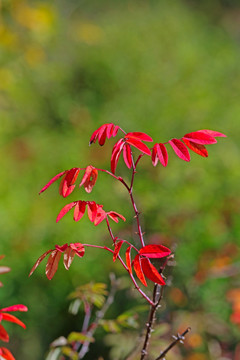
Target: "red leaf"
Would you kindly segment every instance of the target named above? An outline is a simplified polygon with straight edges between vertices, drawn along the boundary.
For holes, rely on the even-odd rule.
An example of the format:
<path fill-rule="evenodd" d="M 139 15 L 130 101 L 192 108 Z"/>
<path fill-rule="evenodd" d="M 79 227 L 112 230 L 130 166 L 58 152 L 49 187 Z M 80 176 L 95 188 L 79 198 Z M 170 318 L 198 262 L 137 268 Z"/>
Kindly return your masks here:
<path fill-rule="evenodd" d="M 189 152 L 187 148 L 183 143 L 183 142 L 178 139 L 171 139 L 173 140 L 169 140 L 169 143 L 172 147 L 177 156 L 181 159 L 185 161 L 190 161 L 190 156 Z"/>
<path fill-rule="evenodd" d="M 7 332 L 4 327 L 0 324 L 0 340 L 5 341 L 3 342 L 8 342 L 9 340 L 9 336 Z"/>
<path fill-rule="evenodd" d="M 15 323 L 24 328 L 25 330 L 26 326 L 26 325 L 16 317 L 13 315 L 5 313 L 2 313 L 2 319 L 6 321 Z"/>
<path fill-rule="evenodd" d="M 152 162 L 154 166 L 156 166 L 159 158 L 161 164 L 165 167 L 166 167 L 168 162 L 168 154 L 165 145 L 161 143 L 157 144 L 155 144 L 152 150 Z"/>
<path fill-rule="evenodd" d="M 67 271 L 68 270 L 69 270 L 71 264 L 73 260 L 75 255 L 75 251 L 69 246 L 68 246 L 65 251 L 64 254 L 63 259 L 63 263 Z"/>
<path fill-rule="evenodd" d="M 114 125 L 113 123 L 109 123 L 107 126 L 107 130 L 106 134 L 108 139 L 112 136 L 113 133 Z"/>
<path fill-rule="evenodd" d="M 81 258 L 82 257 L 83 257 L 85 253 L 85 249 L 83 245 L 84 244 L 78 243 L 71 243 L 69 246 L 74 250 L 77 256 Z"/>
<path fill-rule="evenodd" d="M 34 265 L 29 274 L 30 277 L 32 274 L 42 261 L 49 253 L 53 251 L 53 249 L 51 249 L 47 251 L 42 255 L 40 256 Z M 11 311 L 15 311 L 17 310 L 13 310 Z M 8 311 L 10 311 L 9 309 Z"/>
<path fill-rule="evenodd" d="M 15 360 L 15 359 L 12 354 L 7 348 L 3 347 L 1 347 L 0 350 L 1 351 L 0 354 L 1 355 L 3 359 L 10 360 Z"/>
<path fill-rule="evenodd" d="M 75 201 L 76 202 L 72 202 L 64 206 L 59 213 L 57 217 L 56 222 L 57 222 L 68 212 L 75 206 L 76 206 L 77 202 Z"/>
<path fill-rule="evenodd" d="M 79 221 L 83 216 L 85 212 L 86 206 L 86 202 L 84 201 L 77 201 L 76 204 L 74 211 L 74 219 L 75 221 Z"/>
<path fill-rule="evenodd" d="M 156 245 L 152 244 L 154 245 L 147 245 L 140 249 L 139 254 L 142 255 L 143 255 L 149 258 L 160 258 L 168 256 L 171 252 L 171 250 L 166 247 L 162 245 Z"/>
<path fill-rule="evenodd" d="M 46 267 L 46 268 L 45 272 L 48 279 L 51 280 L 55 274 L 58 268 L 58 264 L 61 257 L 61 252 L 60 252 L 57 250 L 53 250 L 49 257 Z"/>
<path fill-rule="evenodd" d="M 204 157 L 208 157 L 208 152 L 204 145 L 194 143 L 184 138 L 183 139 L 184 143 L 188 146 L 188 148 L 195 152 L 196 153 Z"/>
<path fill-rule="evenodd" d="M 113 262 L 115 262 L 117 258 L 123 243 L 125 242 L 123 240 L 119 240 L 121 241 L 118 241 L 115 245 L 113 257 Z M 130 261 L 131 263 L 131 260 Z"/>
<path fill-rule="evenodd" d="M 114 138 L 116 136 L 119 129 L 120 129 L 118 125 L 115 125 L 115 129 L 114 127 L 112 135 Z"/>
<path fill-rule="evenodd" d="M 98 207 L 96 216 L 94 220 L 94 225 L 96 226 L 102 222 L 106 217 L 107 216 L 106 212 L 101 208 L 104 206 L 100 205 Z"/>
<path fill-rule="evenodd" d="M 39 194 L 40 194 L 46 190 L 49 186 L 59 178 L 65 174 L 67 172 L 65 171 L 62 172 L 58 174 L 54 177 L 40 190 Z"/>
<path fill-rule="evenodd" d="M 1 311 L 8 312 L 12 312 L 19 311 L 24 312 L 28 311 L 28 309 L 25 305 L 19 304 L 15 305 L 14 305 L 4 308 L 2 308 Z M 49 252 L 51 251 L 53 250 L 49 250 Z"/>
<path fill-rule="evenodd" d="M 61 195 L 64 197 L 66 197 L 71 194 L 75 187 L 75 185 L 73 185 L 75 182 L 77 178 L 80 171 L 80 169 L 78 168 L 73 168 L 69 170 L 68 170 L 62 180 L 60 184 L 59 191 L 60 195 Z"/>
<path fill-rule="evenodd" d="M 128 268 L 130 274 L 132 274 L 131 258 L 131 256 L 130 252 L 132 247 L 130 246 L 129 246 L 126 251 L 126 264 Z"/>
<path fill-rule="evenodd" d="M 125 136 L 125 138 L 129 137 L 133 137 L 139 140 L 143 141 L 152 142 L 153 140 L 150 136 L 144 133 L 140 132 L 129 132 L 131 133 L 127 133 Z"/>
<path fill-rule="evenodd" d="M 160 285 L 165 285 L 165 282 L 162 277 L 154 266 L 153 266 L 148 258 L 141 258 L 142 271 L 146 277 L 155 283 L 156 283 Z"/>
<path fill-rule="evenodd" d="M 107 126 L 103 127 L 99 133 L 98 137 L 99 145 L 102 146 L 104 145 L 106 140 L 107 134 Z"/>
<path fill-rule="evenodd" d="M 123 139 L 120 139 L 114 146 L 112 151 L 111 160 L 111 169 L 112 173 L 115 173 L 116 168 L 121 152 L 123 147 L 125 143 L 124 143 Z"/>
<path fill-rule="evenodd" d="M 117 219 L 119 218 L 123 220 L 124 221 L 126 221 L 125 217 L 122 215 L 116 212 L 112 211 L 108 212 L 107 214 L 114 222 L 118 223 L 119 220 Z"/>
<path fill-rule="evenodd" d="M 132 166 L 132 154 L 130 145 L 126 144 L 125 145 L 123 148 L 123 155 L 124 161 L 128 168 L 131 168 Z"/>
<path fill-rule="evenodd" d="M 91 222 L 94 222 L 95 218 L 97 214 L 98 205 L 93 201 L 89 201 L 87 202 L 88 206 L 88 216 Z"/>
<path fill-rule="evenodd" d="M 200 130 L 201 132 L 205 132 L 204 133 L 209 135 L 213 137 L 226 137 L 226 135 L 222 133 L 216 131 L 210 130 L 206 130 L 206 129 L 204 130 Z"/>
<path fill-rule="evenodd" d="M 87 167 L 84 174 L 83 178 L 79 186 L 80 188 L 83 184 L 84 185 L 85 191 L 88 193 L 90 193 L 97 180 L 98 175 L 98 171 L 92 166 L 87 166 Z"/>
<path fill-rule="evenodd" d="M 135 147 L 143 153 L 148 154 L 146 155 L 151 155 L 151 152 L 149 148 L 143 143 L 139 140 L 133 137 L 127 137 L 126 140 L 127 143 Z"/>
<path fill-rule="evenodd" d="M 140 261 L 141 261 L 140 255 L 138 253 L 135 257 L 134 261 L 133 262 L 134 269 L 135 271 L 137 276 L 144 286 L 148 286 L 147 285 Z"/>
<path fill-rule="evenodd" d="M 63 246 L 55 245 L 55 249 L 56 249 L 61 252 L 64 253 L 65 249 L 66 250 L 68 246 L 67 242 L 66 244 L 62 245 Z"/>
<path fill-rule="evenodd" d="M 198 144 L 204 145 L 209 144 L 213 144 L 217 142 L 215 138 L 212 136 L 204 132 L 200 131 L 195 131 L 197 132 L 192 132 L 185 135 L 184 136 L 183 138 Z"/>

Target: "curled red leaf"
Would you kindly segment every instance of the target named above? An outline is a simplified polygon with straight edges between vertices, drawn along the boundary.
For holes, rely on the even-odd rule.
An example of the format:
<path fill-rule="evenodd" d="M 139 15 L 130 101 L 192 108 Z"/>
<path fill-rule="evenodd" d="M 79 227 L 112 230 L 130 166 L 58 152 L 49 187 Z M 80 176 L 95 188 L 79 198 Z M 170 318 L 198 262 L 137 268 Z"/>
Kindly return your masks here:
<path fill-rule="evenodd" d="M 130 274 L 132 274 L 131 258 L 131 254 L 130 251 L 131 253 L 131 248 L 133 247 L 129 246 L 127 249 L 125 254 L 126 258 L 126 264 L 128 268 Z"/>
<path fill-rule="evenodd" d="M 160 285 L 165 285 L 165 282 L 162 277 L 157 270 L 152 264 L 148 258 L 142 257 L 140 261 L 141 261 L 141 267 L 142 271 L 146 277 L 155 283 L 159 284 Z"/>
<path fill-rule="evenodd" d="M 148 286 L 147 285 L 144 274 L 142 268 L 141 263 L 141 259 L 139 254 L 137 254 L 134 259 L 133 262 L 134 269 L 137 276 L 144 286 Z"/>
<path fill-rule="evenodd" d="M 162 245 L 157 245 L 153 244 L 151 245 L 147 245 L 140 249 L 139 252 L 140 255 L 143 255 L 149 258 L 162 258 L 168 256 L 170 253 L 171 255 L 171 250 L 166 247 Z"/>
<path fill-rule="evenodd" d="M 115 243 L 115 245 L 113 257 L 113 262 L 115 262 L 118 256 L 123 243 L 125 242 L 122 240 L 118 241 Z"/>
<path fill-rule="evenodd" d="M 90 193 L 92 190 L 97 180 L 98 175 L 98 171 L 92 166 L 87 166 L 87 167 L 84 174 L 83 178 L 79 186 L 80 188 L 83 184 L 84 185 L 85 191 L 88 193 Z"/>
<path fill-rule="evenodd" d="M 184 143 L 188 146 L 187 147 L 199 155 L 203 157 L 208 157 L 208 152 L 205 146 L 200 144 L 194 143 L 184 138 L 183 139 Z"/>
<path fill-rule="evenodd" d="M 60 252 L 56 249 L 57 250 L 53 250 L 50 255 L 47 263 L 45 272 L 48 279 L 51 280 L 55 274 L 58 268 L 59 261 L 61 257 L 61 252 Z"/>
<path fill-rule="evenodd" d="M 165 145 L 161 143 L 157 143 L 159 144 L 155 144 L 152 150 L 152 162 L 154 166 L 156 166 L 159 160 L 161 164 L 165 167 L 167 166 L 168 162 L 168 154 Z"/>

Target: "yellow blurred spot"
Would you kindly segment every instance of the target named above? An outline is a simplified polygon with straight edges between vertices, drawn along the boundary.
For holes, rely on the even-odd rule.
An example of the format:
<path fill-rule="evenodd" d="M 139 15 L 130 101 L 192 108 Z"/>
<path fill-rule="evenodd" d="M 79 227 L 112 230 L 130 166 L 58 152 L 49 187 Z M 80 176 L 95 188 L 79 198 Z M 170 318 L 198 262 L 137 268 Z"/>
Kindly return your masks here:
<path fill-rule="evenodd" d="M 45 58 L 45 54 L 43 50 L 41 48 L 32 46 L 34 47 L 29 47 L 25 52 L 24 56 L 28 64 L 33 67 L 40 63 L 42 63 Z"/>
<path fill-rule="evenodd" d="M 94 24 L 88 23 L 83 23 L 75 27 L 75 34 L 78 39 L 90 45 L 93 45 L 98 43 L 102 40 L 103 36 L 103 30 L 98 26 Z"/>
<path fill-rule="evenodd" d="M 12 84 L 13 80 L 13 76 L 12 74 L 8 69 L 4 68 L 0 68 L 0 89 L 6 89 Z"/>
<path fill-rule="evenodd" d="M 203 354 L 199 353 L 194 353 L 196 354 L 190 354 L 192 355 L 188 356 L 186 360 L 205 360 L 209 359 Z"/>
<path fill-rule="evenodd" d="M 220 257 L 216 259 L 212 262 L 212 267 L 219 269 L 220 269 L 230 264 L 232 260 L 231 259 L 229 256 L 223 256 L 221 257 Z"/>
<path fill-rule="evenodd" d="M 20 2 L 15 2 L 12 9 L 14 17 L 18 23 L 24 27 L 39 32 L 48 32 L 50 28 L 53 23 L 55 18 L 53 8 L 46 3 L 43 3 L 35 7 L 31 7 L 24 3 Z"/>
<path fill-rule="evenodd" d="M 227 295 L 227 299 L 232 302 L 237 303 L 235 302 L 240 302 L 240 289 L 238 288 L 234 288 L 236 289 L 233 289 L 229 291 L 228 291 Z"/>
<path fill-rule="evenodd" d="M 172 301 L 176 304 L 181 306 L 185 305 L 187 301 L 186 297 L 180 289 L 176 288 L 172 288 L 170 292 L 170 297 Z"/>
<path fill-rule="evenodd" d="M 197 348 L 201 346 L 202 344 L 202 337 L 198 334 L 192 334 L 187 337 L 187 341 L 188 345 L 192 347 L 193 348 Z"/>
<path fill-rule="evenodd" d="M 0 22 L 0 45 L 9 48 L 14 48 L 17 42 L 18 37 L 17 36 L 17 35 L 7 28 L 4 24 Z"/>

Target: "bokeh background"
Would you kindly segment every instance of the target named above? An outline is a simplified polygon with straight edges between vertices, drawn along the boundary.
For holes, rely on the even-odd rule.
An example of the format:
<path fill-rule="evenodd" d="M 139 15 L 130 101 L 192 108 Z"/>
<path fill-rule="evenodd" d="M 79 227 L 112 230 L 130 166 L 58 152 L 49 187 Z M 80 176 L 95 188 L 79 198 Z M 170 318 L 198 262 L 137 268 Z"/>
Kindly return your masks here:
<path fill-rule="evenodd" d="M 95 229 L 86 218 L 75 224 L 70 214 L 59 223 L 55 223 L 56 215 L 65 203 L 78 199 L 91 199 L 127 216 L 127 223 L 114 225 L 114 231 L 131 237 L 133 214 L 127 204 L 127 195 L 120 186 L 101 174 L 92 194 L 88 195 L 80 189 L 66 200 L 59 197 L 57 183 L 39 197 L 38 192 L 49 179 L 62 170 L 90 164 L 108 168 L 113 140 L 108 141 L 102 149 L 97 145 L 88 148 L 88 140 L 92 132 L 103 123 L 112 122 L 119 125 L 127 131 L 142 131 L 148 133 L 158 143 L 201 129 L 219 130 L 229 136 L 208 147 L 210 157 L 206 160 L 193 153 L 190 164 L 182 161 L 171 152 L 168 168 L 153 167 L 149 159 L 144 160 L 137 176 L 135 192 L 148 241 L 170 246 L 176 252 L 176 263 L 169 276 L 172 284 L 167 289 L 159 319 L 166 342 L 170 341 L 169 335 L 188 326 L 193 328 L 184 345 L 169 353 L 168 359 L 207 360 L 239 359 L 240 313 L 239 247 L 240 241 L 239 196 L 240 78 L 240 9 L 238 0 L 184 1 L 99 0 L 85 1 L 64 0 L 52 1 L 0 0 L 0 155 L 1 159 L 0 204 L 0 253 L 7 255 L 2 263 L 11 267 L 13 271 L 1 278 L 5 285 L 1 292 L 1 307 L 16 303 L 25 303 L 30 311 L 20 317 L 28 324 L 26 332 L 10 324 L 7 328 L 12 336 L 10 347 L 18 359 L 43 360 L 47 354 L 49 343 L 59 336 L 81 328 L 81 316 L 74 317 L 68 314 L 68 295 L 75 287 L 91 280 L 108 282 L 109 270 L 124 276 L 119 264 L 113 264 L 110 255 L 91 249 L 81 261 L 76 259 L 67 273 L 61 264 L 53 280 L 47 281 L 43 263 L 30 279 L 27 274 L 38 257 L 56 244 L 75 242 L 105 243 L 109 241 L 103 223 Z M 106 337 L 100 332 L 100 341 L 93 345 L 93 353 L 87 358 L 122 359 L 120 345 L 125 348 L 126 340 L 119 334 Z M 144 303 L 130 292 L 128 301 L 121 295 L 116 299 L 111 313 L 112 317 L 135 303 Z M 129 178 L 129 172 L 120 160 L 118 173 Z M 156 350 L 162 345 L 158 339 Z"/>

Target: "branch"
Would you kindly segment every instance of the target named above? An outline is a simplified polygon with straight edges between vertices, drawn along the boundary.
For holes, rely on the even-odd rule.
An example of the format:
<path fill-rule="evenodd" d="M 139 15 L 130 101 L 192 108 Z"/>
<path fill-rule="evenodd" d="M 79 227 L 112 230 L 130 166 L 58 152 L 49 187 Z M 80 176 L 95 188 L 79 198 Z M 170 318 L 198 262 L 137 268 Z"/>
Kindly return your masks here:
<path fill-rule="evenodd" d="M 164 359 L 166 354 L 170 351 L 169 350 L 173 348 L 178 342 L 183 343 L 184 339 L 185 341 L 185 335 L 192 329 L 189 327 L 181 334 L 177 334 L 177 336 L 173 336 L 174 340 L 166 349 L 162 352 L 161 353 L 155 360 L 157 360 Z"/>
<path fill-rule="evenodd" d="M 105 314 L 112 303 L 113 303 L 115 294 L 118 288 L 118 282 L 113 273 L 111 273 L 110 276 L 111 284 L 111 288 L 107 298 L 101 310 L 97 311 L 95 319 L 93 323 L 89 326 L 89 330 L 85 333 L 88 337 L 92 337 L 96 330 L 99 325 L 100 320 L 104 319 Z M 89 350 L 90 343 L 89 341 L 85 341 L 82 346 L 80 350 L 78 355 L 78 359 L 82 359 Z"/>

